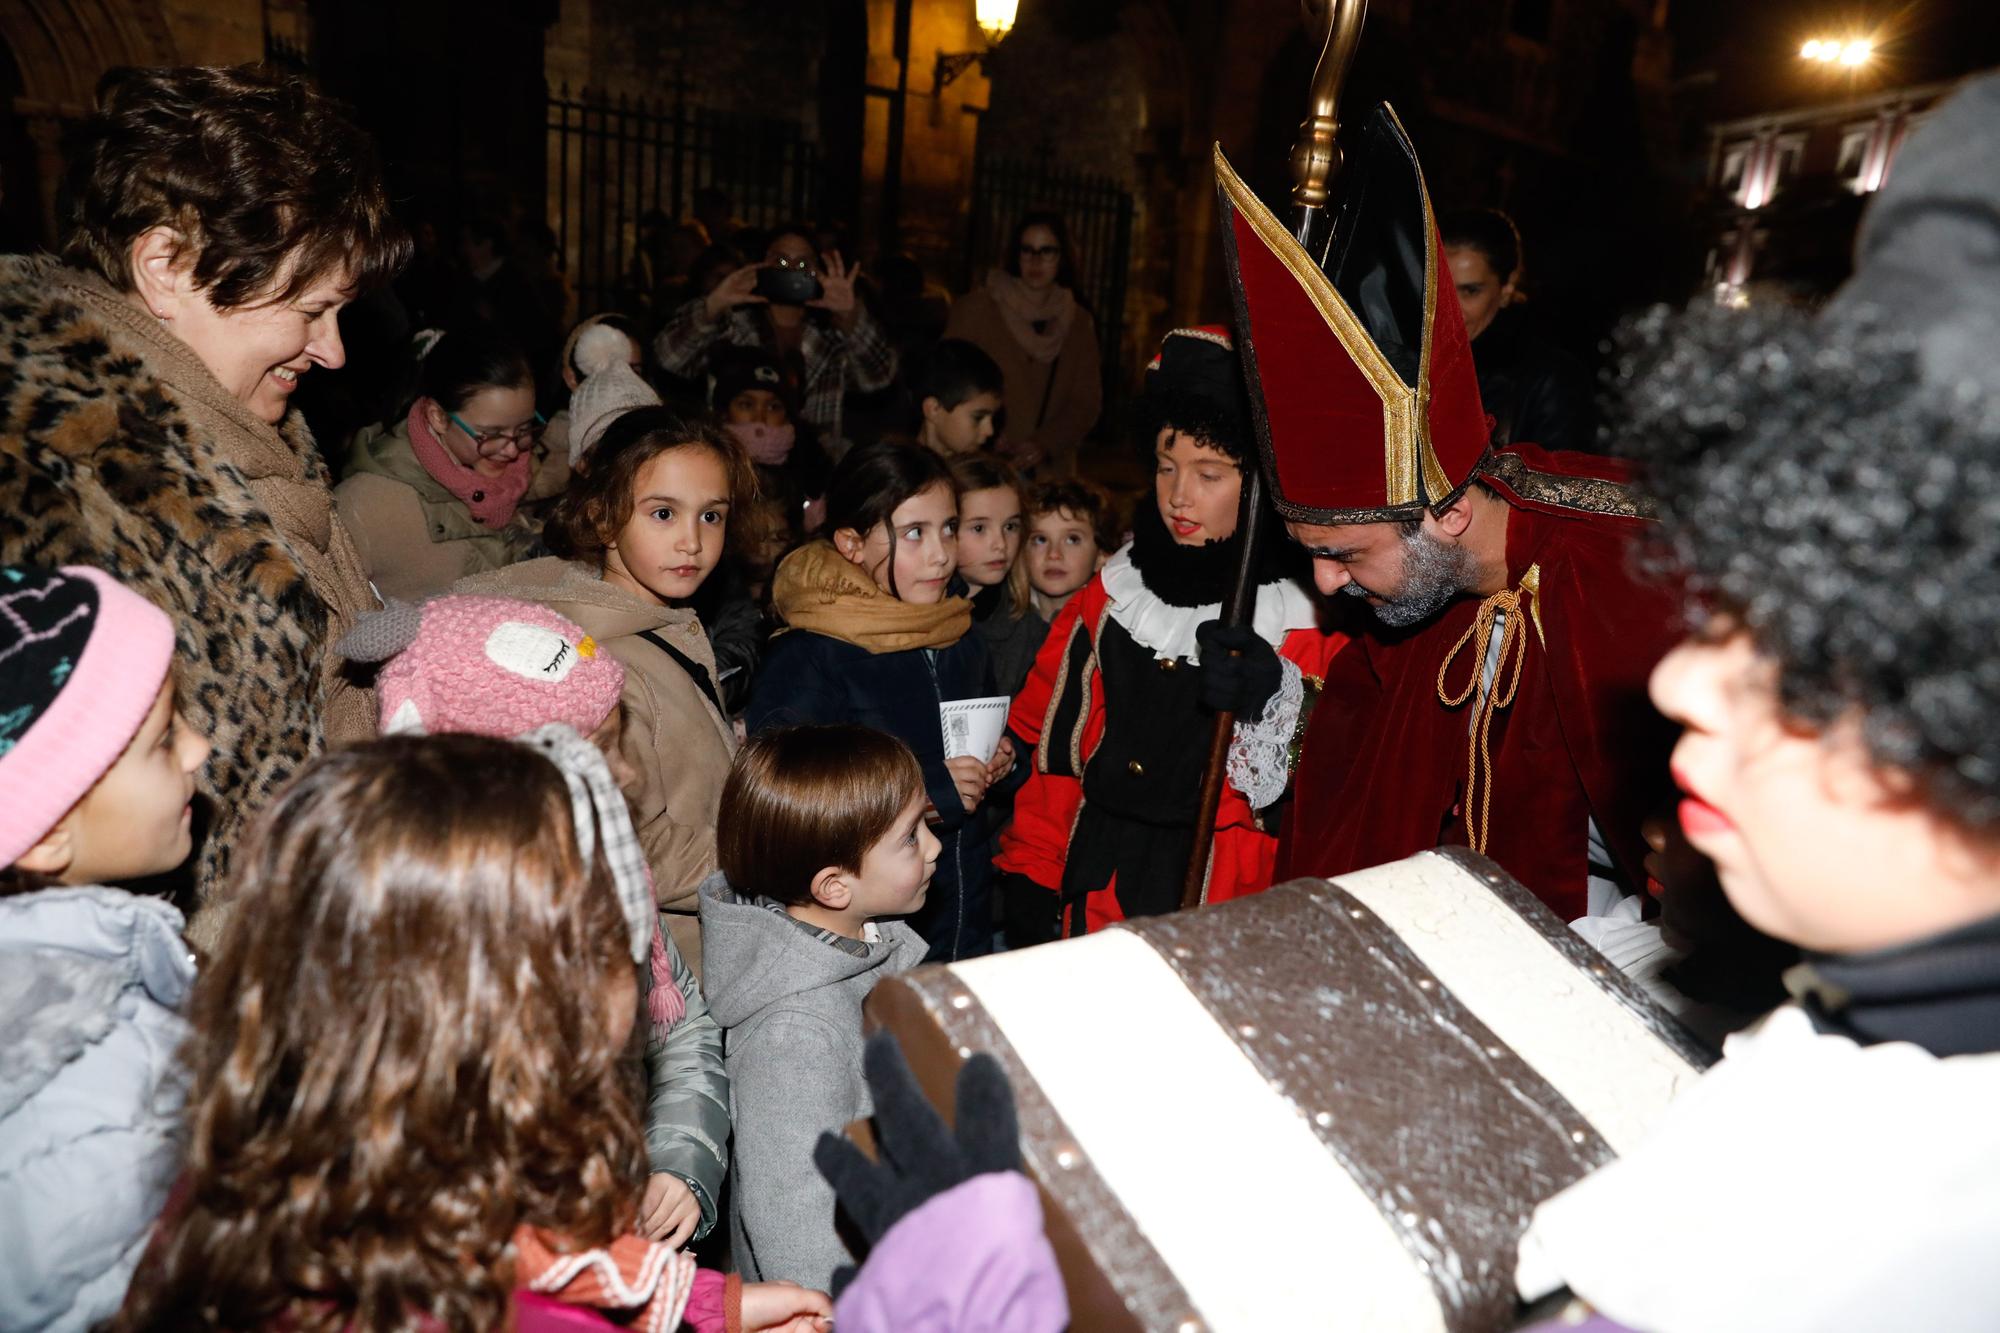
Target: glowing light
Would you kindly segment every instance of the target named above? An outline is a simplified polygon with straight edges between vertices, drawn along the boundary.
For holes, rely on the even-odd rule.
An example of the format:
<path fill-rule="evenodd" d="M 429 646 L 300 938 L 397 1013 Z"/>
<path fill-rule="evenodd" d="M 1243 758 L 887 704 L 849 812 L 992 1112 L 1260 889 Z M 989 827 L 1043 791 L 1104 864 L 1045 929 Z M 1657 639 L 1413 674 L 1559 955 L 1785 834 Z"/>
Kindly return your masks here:
<path fill-rule="evenodd" d="M 990 42 L 996 43 L 1004 38 L 1014 25 L 1018 8 L 1018 0 L 975 0 L 975 20 Z"/>
<path fill-rule="evenodd" d="M 1840 39 L 1816 38 L 1805 41 L 1799 53 L 1801 59 L 1827 65 L 1835 65 L 1856 69 L 1868 64 L 1874 58 L 1875 50 L 1873 40 L 1865 38 Z"/>

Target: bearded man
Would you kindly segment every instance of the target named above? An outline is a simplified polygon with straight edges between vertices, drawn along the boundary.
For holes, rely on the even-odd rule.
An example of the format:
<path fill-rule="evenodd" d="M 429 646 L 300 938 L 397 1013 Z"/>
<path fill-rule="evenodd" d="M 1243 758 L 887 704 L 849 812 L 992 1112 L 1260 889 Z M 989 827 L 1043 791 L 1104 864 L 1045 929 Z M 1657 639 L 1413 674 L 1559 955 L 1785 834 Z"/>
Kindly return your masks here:
<path fill-rule="evenodd" d="M 1628 550 L 1651 523 L 1616 460 L 1513 444 L 1492 450 L 1467 339 L 1415 153 L 1391 109 L 1380 106 L 1344 140 L 1348 158 L 1328 210 L 1333 224 L 1307 251 L 1216 155 L 1226 252 L 1265 476 L 1289 534 L 1310 552 L 1321 592 L 1366 601 L 1374 624 L 1333 662 L 1305 736 L 1277 876 L 1337 875 L 1452 842 L 1484 851 L 1568 920 L 1605 915 L 1645 883 L 1642 821 L 1668 807 L 1670 730 L 1646 699 L 1648 672 L 1678 637 L 1675 592 L 1635 577 Z"/>

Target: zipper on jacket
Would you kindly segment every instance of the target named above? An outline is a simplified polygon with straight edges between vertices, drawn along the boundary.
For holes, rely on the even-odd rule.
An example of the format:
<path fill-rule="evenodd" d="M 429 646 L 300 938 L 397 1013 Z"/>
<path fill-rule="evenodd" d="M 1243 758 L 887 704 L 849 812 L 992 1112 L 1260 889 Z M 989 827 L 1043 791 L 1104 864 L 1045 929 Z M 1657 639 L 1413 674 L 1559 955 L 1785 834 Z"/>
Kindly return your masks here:
<path fill-rule="evenodd" d="M 968 812 L 958 828 L 952 832 L 952 855 L 957 903 L 954 931 L 949 951 L 951 962 L 960 961 L 960 944 L 963 937 L 965 904 L 961 846 L 962 833 L 965 825 L 973 816 Z M 922 649 L 923 654 L 931 679 L 940 717 L 940 735 L 942 736 L 941 712 L 943 703 L 942 690 L 935 664 L 935 649 Z"/>

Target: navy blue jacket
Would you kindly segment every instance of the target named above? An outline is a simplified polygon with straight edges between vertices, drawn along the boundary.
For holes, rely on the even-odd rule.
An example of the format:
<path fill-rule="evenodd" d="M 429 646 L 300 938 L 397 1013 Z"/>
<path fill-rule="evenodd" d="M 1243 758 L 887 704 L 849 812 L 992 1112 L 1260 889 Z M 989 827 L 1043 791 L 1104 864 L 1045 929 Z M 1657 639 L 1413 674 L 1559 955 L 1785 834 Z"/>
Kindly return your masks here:
<path fill-rule="evenodd" d="M 922 767 L 927 794 L 940 818 L 933 828 L 943 846 L 925 905 L 909 922 L 930 945 L 927 961 L 950 961 L 989 953 L 992 947 L 991 836 L 983 822 L 968 817 L 945 764 L 941 703 L 996 695 L 990 661 L 982 636 L 969 632 L 950 647 L 938 650 L 912 649 L 880 654 L 812 631 L 792 630 L 777 635 L 768 649 L 744 718 L 751 734 L 771 727 L 804 724 L 855 723 L 891 733 L 908 744 Z"/>

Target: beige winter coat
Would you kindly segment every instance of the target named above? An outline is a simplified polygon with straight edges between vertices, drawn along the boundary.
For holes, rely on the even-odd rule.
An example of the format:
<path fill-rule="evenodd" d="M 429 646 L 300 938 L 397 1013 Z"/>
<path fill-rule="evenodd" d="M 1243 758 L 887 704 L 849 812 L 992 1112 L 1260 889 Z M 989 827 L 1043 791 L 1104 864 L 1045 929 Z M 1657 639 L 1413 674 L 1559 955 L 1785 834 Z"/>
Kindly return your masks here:
<path fill-rule="evenodd" d="M 544 605 L 576 622 L 625 667 L 623 753 L 637 776 L 637 785 L 627 789 L 667 927 L 697 977 L 701 970 L 697 889 L 716 866 L 716 825 L 720 796 L 737 748 L 733 730 L 678 662 L 640 634 L 651 629 L 714 676 L 716 669 L 705 633 L 693 612 L 664 607 L 603 581 L 591 566 L 545 557 L 462 580 L 452 591 L 514 598 Z"/>
<path fill-rule="evenodd" d="M 1034 361 L 1009 330 L 996 300 L 983 287 L 957 299 L 952 306 L 945 336 L 971 341 L 987 352 L 1001 369 L 1004 381 L 1005 433 L 1008 440 L 1032 440 L 1042 445 L 1048 460 L 1045 470 L 1048 475 L 1074 476 L 1079 446 L 1097 424 L 1102 404 L 1101 366 L 1095 325 L 1088 311 L 1078 307 L 1055 364 Z"/>

